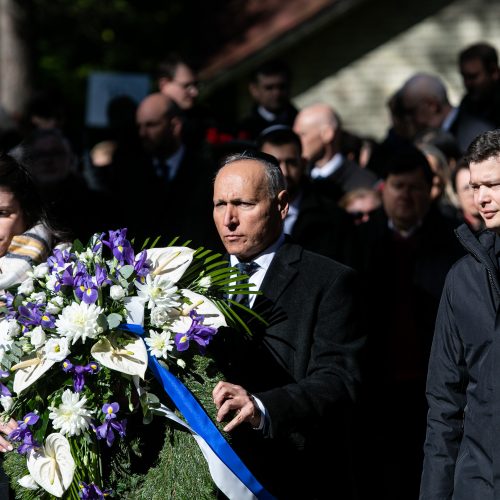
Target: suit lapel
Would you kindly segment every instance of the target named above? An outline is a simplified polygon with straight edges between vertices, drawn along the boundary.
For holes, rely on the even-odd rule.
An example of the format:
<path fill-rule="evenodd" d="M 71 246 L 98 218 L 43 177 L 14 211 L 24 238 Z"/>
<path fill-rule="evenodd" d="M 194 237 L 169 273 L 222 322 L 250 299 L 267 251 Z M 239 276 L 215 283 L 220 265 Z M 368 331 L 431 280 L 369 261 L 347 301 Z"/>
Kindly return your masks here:
<path fill-rule="evenodd" d="M 264 296 L 273 303 L 277 302 L 284 291 L 296 275 L 298 273 L 296 264 L 301 260 L 302 248 L 289 242 L 285 242 L 276 254 L 267 272 L 261 287 Z M 262 299 L 262 296 L 257 296 L 256 301 Z"/>

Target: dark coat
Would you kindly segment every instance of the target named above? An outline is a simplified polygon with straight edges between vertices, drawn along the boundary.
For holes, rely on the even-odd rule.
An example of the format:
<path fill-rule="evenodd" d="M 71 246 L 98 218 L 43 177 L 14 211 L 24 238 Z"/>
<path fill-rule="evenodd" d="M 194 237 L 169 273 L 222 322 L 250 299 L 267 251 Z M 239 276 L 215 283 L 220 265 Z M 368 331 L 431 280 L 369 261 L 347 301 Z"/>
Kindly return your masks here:
<path fill-rule="evenodd" d="M 456 139 L 458 145 L 463 154 L 465 154 L 470 143 L 480 134 L 495 128 L 494 124 L 470 113 L 463 107 L 460 107 L 456 117 L 449 129 L 449 131 Z"/>
<path fill-rule="evenodd" d="M 212 341 L 227 381 L 241 385 L 262 400 L 270 418 L 270 429 L 266 438 L 259 432 L 243 426 L 233 432 L 231 444 L 250 469 L 269 491 L 279 498 L 331 498 L 333 490 L 341 499 L 351 499 L 353 494 L 351 480 L 349 449 L 346 442 L 349 428 L 346 420 L 346 413 L 356 393 L 359 375 L 357 357 L 362 342 L 357 324 L 355 307 L 356 291 L 355 273 L 349 268 L 329 259 L 307 251 L 298 245 L 286 241 L 278 251 L 267 272 L 261 288 L 263 295 L 256 297 L 254 309 L 270 323 L 265 329 L 257 321 L 249 321 L 254 333 L 252 339 L 229 331 Z"/>
<path fill-rule="evenodd" d="M 346 265 L 352 265 L 355 248 L 354 241 L 354 224 L 351 217 L 333 201 L 319 193 L 310 182 L 306 182 L 303 186 L 298 216 L 292 228 L 291 237 L 306 249 L 331 258 Z"/>
<path fill-rule="evenodd" d="M 274 120 L 270 121 L 266 120 L 258 111 L 258 106 L 254 105 L 249 115 L 248 115 L 242 119 L 238 126 L 238 138 L 243 139 L 248 139 L 252 140 L 257 138 L 260 133 L 267 128 L 274 125 L 286 125 L 292 128 L 298 112 L 296 108 L 290 103 L 284 110 L 277 114 Z"/>
<path fill-rule="evenodd" d="M 360 479 L 367 499 L 374 486 L 386 500 L 417 499 L 423 458 L 422 446 L 425 436 L 425 420 L 427 408 L 425 397 L 425 383 L 428 359 L 440 297 L 447 273 L 453 264 L 461 255 L 460 246 L 455 237 L 453 224 L 433 207 L 411 238 L 403 239 L 389 228 L 387 217 L 382 209 L 372 213 L 369 221 L 359 226 L 362 260 L 359 267 L 361 272 L 363 293 L 363 319 L 366 323 L 367 337 L 359 419 L 359 437 Z M 365 420 L 370 415 L 369 426 Z"/>
<path fill-rule="evenodd" d="M 324 178 L 313 179 L 313 183 L 322 194 L 327 196 L 336 202 L 347 192 L 351 191 L 358 188 L 374 188 L 378 180 L 377 176 L 370 170 L 361 168 L 358 164 L 348 159 L 344 159 L 343 164 L 329 176 Z"/>
<path fill-rule="evenodd" d="M 429 407 L 424 464 L 420 500 L 491 500 L 500 498 L 500 448 L 497 437 L 500 426 L 500 377 L 498 373 L 498 362 L 500 358 L 500 327 L 498 323 L 498 315 L 500 304 L 500 287 L 494 234 L 486 230 L 475 237 L 467 226 L 463 225 L 457 231 L 457 235 L 469 254 L 454 265 L 447 278 L 440 305 L 430 360 L 426 391 Z"/>

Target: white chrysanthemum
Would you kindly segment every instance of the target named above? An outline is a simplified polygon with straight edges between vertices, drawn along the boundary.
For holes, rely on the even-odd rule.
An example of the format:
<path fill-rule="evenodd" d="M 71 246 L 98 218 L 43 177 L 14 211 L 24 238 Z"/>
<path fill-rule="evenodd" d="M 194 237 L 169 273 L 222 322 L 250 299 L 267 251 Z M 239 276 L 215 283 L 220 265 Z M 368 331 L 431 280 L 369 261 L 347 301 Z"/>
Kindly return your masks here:
<path fill-rule="evenodd" d="M 173 349 L 174 342 L 171 338 L 171 332 L 167 331 L 163 331 L 160 333 L 155 332 L 154 330 L 149 330 L 149 337 L 146 337 L 144 340 L 150 349 L 151 354 L 158 358 L 162 358 L 167 359 L 167 353 Z"/>
<path fill-rule="evenodd" d="M 150 321 L 152 326 L 160 328 L 176 319 L 180 314 L 179 310 L 172 308 L 156 307 L 151 310 Z"/>
<path fill-rule="evenodd" d="M 169 278 L 163 275 L 159 275 L 154 277 L 147 275 L 143 283 L 136 281 L 136 286 L 138 289 L 138 296 L 146 302 L 147 300 L 147 308 L 151 309 L 157 306 L 164 307 L 174 307 L 179 306 L 180 302 L 179 301 L 180 297 L 177 292 L 178 288 Z"/>
<path fill-rule="evenodd" d="M 49 409 L 52 412 L 48 415 L 52 422 L 54 429 L 59 429 L 62 434 L 70 436 L 80 435 L 85 430 L 89 427 L 91 419 L 91 412 L 84 407 L 87 400 L 84 395 L 80 400 L 80 394 L 67 389 L 62 395 L 62 402 L 58 407 L 50 406 Z"/>
<path fill-rule="evenodd" d="M 70 351 L 67 338 L 63 337 L 61 338 L 50 338 L 45 345 L 44 350 L 44 357 L 48 360 L 59 362 L 64 360 L 70 353 Z"/>
<path fill-rule="evenodd" d="M 84 344 L 87 338 L 95 338 L 98 334 L 102 332 L 102 328 L 98 324 L 98 316 L 103 313 L 102 308 L 93 304 L 77 303 L 75 302 L 64 308 L 56 322 L 56 329 L 59 334 L 68 338 L 74 344 L 80 338 Z"/>

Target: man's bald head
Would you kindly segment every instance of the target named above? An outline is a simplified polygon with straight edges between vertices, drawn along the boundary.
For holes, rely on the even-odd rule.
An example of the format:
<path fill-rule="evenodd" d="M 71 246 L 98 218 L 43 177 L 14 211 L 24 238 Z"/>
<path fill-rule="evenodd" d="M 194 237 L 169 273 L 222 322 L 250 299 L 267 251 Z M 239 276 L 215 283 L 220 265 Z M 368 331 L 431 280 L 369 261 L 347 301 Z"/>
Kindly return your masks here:
<path fill-rule="evenodd" d="M 317 164 L 326 163 L 334 154 L 338 152 L 340 131 L 341 125 L 339 116 L 331 106 L 323 103 L 318 103 L 303 108 L 298 114 L 294 123 L 294 131 L 300 136 L 302 145 L 304 158 L 310 162 L 316 162 Z"/>
<path fill-rule="evenodd" d="M 180 112 L 174 101 L 160 92 L 156 92 L 143 99 L 139 105 L 136 114 L 136 121 L 141 139 L 144 147 L 149 153 L 156 155 L 164 155 L 168 156 L 174 152 L 180 146 L 182 124 L 179 115 Z"/>
<path fill-rule="evenodd" d="M 424 73 L 417 73 L 411 77 L 406 81 L 401 89 L 401 98 L 404 112 L 409 118 L 417 132 L 421 131 L 427 128 L 439 128 L 448 114 L 451 110 L 451 106 L 449 102 L 446 88 L 441 79 L 436 76 Z"/>

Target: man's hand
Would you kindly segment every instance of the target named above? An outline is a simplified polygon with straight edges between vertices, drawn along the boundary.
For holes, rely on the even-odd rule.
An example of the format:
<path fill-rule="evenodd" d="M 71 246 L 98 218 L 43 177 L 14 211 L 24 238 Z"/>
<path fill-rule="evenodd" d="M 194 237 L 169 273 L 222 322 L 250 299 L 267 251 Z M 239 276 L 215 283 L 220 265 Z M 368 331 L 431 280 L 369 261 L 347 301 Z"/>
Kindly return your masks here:
<path fill-rule="evenodd" d="M 216 418 L 218 422 L 226 420 L 232 411 L 235 415 L 233 419 L 224 427 L 224 431 L 229 432 L 239 425 L 243 422 L 247 422 L 253 427 L 258 427 L 261 419 L 261 413 L 254 400 L 251 394 L 246 391 L 243 387 L 225 382 L 219 382 L 215 387 L 213 391 L 213 399 L 218 411 Z"/>
<path fill-rule="evenodd" d="M 10 434 L 14 430 L 18 427 L 17 422 L 13 419 L 11 419 L 7 422 L 0 422 L 0 432 L 6 435 Z M 8 451 L 12 451 L 13 449 L 11 443 L 4 438 L 0 436 L 0 452 L 4 453 Z"/>

